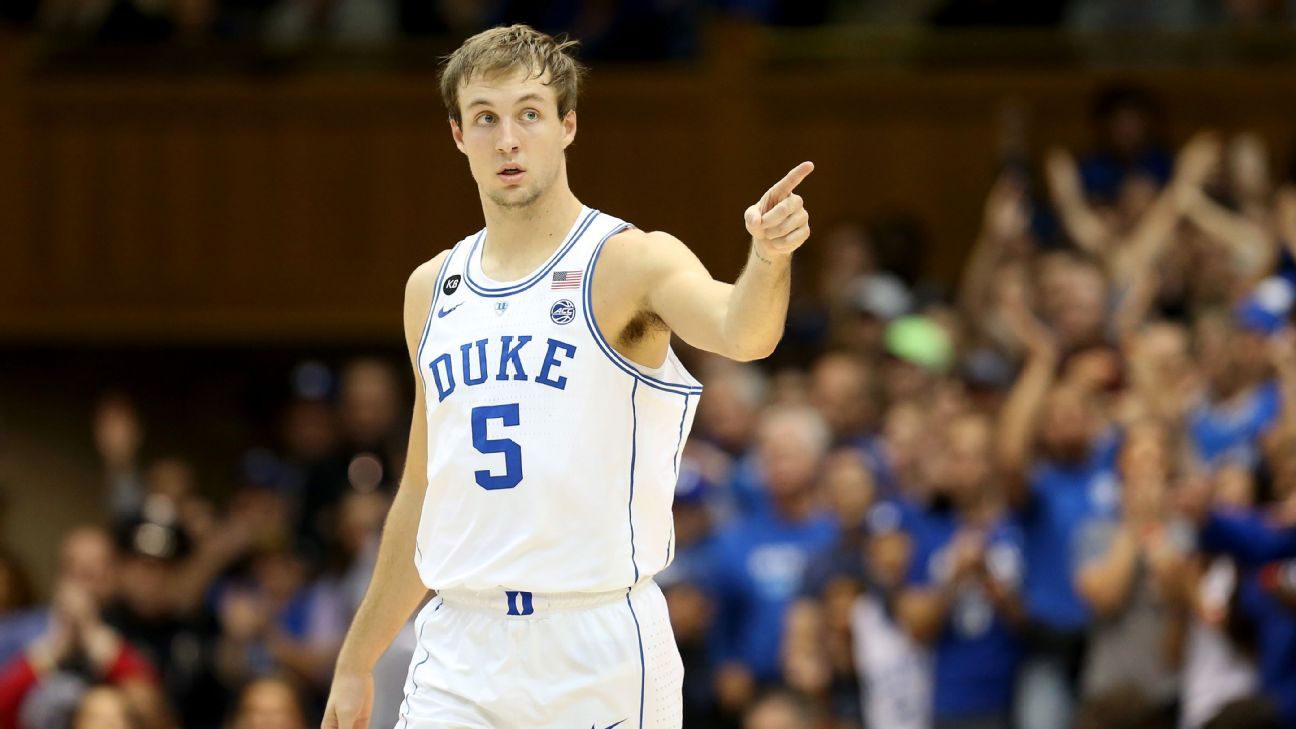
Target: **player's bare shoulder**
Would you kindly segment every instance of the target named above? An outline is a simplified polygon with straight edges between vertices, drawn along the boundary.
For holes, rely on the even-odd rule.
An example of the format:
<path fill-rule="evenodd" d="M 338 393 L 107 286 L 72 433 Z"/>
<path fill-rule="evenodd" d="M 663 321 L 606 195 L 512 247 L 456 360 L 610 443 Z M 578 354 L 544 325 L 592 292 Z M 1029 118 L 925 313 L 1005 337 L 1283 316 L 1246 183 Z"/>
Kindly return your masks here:
<path fill-rule="evenodd" d="M 418 292 L 425 292 L 430 294 L 439 275 L 440 269 L 453 249 L 448 248 L 438 253 L 432 258 L 418 265 L 411 273 L 407 282 L 407 293 Z"/>
<path fill-rule="evenodd" d="M 432 258 L 416 267 L 410 275 L 406 284 L 404 302 L 404 327 L 407 339 L 416 343 L 428 314 L 441 268 L 452 249 L 445 249 Z"/>
<path fill-rule="evenodd" d="M 629 264 L 650 265 L 655 260 L 677 253 L 679 249 L 687 250 L 687 246 L 679 239 L 670 233 L 662 231 L 646 231 L 635 228 L 628 228 L 610 237 L 605 246 L 604 255 L 613 255 Z"/>
<path fill-rule="evenodd" d="M 681 240 L 669 233 L 661 231 L 646 231 L 630 228 L 611 236 L 599 258 L 599 268 L 607 271 L 596 271 L 600 283 L 644 295 L 665 276 L 676 270 L 682 261 L 696 260 L 695 256 Z"/>

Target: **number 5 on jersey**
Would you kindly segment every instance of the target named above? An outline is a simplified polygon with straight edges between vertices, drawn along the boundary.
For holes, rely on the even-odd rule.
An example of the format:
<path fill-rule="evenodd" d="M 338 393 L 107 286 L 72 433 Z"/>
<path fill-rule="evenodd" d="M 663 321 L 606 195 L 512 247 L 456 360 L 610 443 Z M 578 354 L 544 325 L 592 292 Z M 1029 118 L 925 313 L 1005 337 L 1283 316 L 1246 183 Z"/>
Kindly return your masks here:
<path fill-rule="evenodd" d="M 521 447 L 516 441 L 509 439 L 492 439 L 488 437 L 488 426 L 490 420 L 500 420 L 505 427 L 519 426 L 519 404 L 508 404 L 474 407 L 471 412 L 472 424 L 472 439 L 474 447 L 483 454 L 503 454 L 505 459 L 505 469 L 503 474 L 495 475 L 489 470 L 478 470 L 474 472 L 476 483 L 481 487 L 488 490 L 510 489 L 516 487 L 523 478 Z"/>

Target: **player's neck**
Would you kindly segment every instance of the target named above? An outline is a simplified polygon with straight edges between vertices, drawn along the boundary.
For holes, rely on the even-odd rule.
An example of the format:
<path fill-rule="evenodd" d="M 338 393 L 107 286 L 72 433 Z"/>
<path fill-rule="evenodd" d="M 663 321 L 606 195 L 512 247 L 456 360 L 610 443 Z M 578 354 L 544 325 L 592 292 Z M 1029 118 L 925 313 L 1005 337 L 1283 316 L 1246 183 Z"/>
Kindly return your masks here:
<path fill-rule="evenodd" d="M 514 260 L 519 257 L 526 258 L 537 250 L 551 251 L 559 245 L 574 223 L 583 205 L 566 185 L 556 185 L 531 204 L 524 207 L 504 207 L 483 199 L 483 212 L 487 228 L 486 247 L 490 258 L 497 260 Z"/>

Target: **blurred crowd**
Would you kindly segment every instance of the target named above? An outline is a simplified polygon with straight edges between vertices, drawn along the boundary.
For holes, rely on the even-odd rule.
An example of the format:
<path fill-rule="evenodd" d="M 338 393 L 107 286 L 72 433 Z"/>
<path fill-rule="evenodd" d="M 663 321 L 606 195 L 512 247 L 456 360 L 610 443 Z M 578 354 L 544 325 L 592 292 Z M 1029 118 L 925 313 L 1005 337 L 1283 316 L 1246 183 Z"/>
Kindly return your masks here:
<path fill-rule="evenodd" d="M 321 42 L 364 46 L 401 39 L 443 35 L 463 37 L 501 23 L 524 22 L 548 33 L 567 32 L 583 41 L 582 55 L 589 59 L 632 60 L 687 59 L 697 54 L 705 20 L 721 17 L 782 27 L 853 24 L 887 27 L 1056 27 L 1079 31 L 1126 30 L 1258 29 L 1296 23 L 1296 0 L 1159 0 L 1150 3 L 1113 0 L 567 0 L 558 3 L 529 0 L 8 0 L 0 5 L 0 17 L 64 42 L 112 46 L 213 41 L 257 42 L 279 47 Z"/>
<path fill-rule="evenodd" d="M 368 583 L 382 523 L 403 466 L 409 410 L 399 371 L 381 359 L 361 358 L 334 372 L 316 362 L 303 363 L 291 373 L 288 400 L 278 418 L 277 442 L 248 451 L 230 471 L 238 475 L 219 507 L 200 489 L 193 464 L 183 456 L 161 454 L 144 461 L 147 428 L 132 400 L 122 393 L 107 393 L 96 409 L 91 433 L 102 463 L 104 524 L 81 526 L 63 537 L 49 601 L 33 604 L 29 579 L 12 557 L 0 561 L 0 605 L 0 727 L 7 729 L 161 729 L 182 728 L 294 729 L 316 725 L 344 633 Z M 405 633 L 379 670 L 384 679 L 374 726 L 393 726 L 414 638 Z"/>
<path fill-rule="evenodd" d="M 749 365 L 683 352 L 705 388 L 693 434 L 685 448 L 675 502 L 676 557 L 660 576 L 685 668 L 685 726 L 691 729 L 1206 729 L 1296 727 L 1296 331 L 1296 183 L 1279 181 L 1263 139 L 1203 130 L 1176 149 L 1166 143 L 1156 98 L 1136 87 L 1112 87 L 1094 100 L 1094 141 L 1084 150 L 1036 153 L 1023 124 L 1005 123 L 999 166 L 957 287 L 925 280 L 920 227 L 902 220 L 826 225 L 798 268 L 786 336 L 773 358 Z M 341 639 L 371 574 L 379 530 L 401 471 L 409 411 L 404 363 L 360 358 L 334 370 L 309 362 L 292 371 L 276 439 L 242 457 L 237 485 L 216 502 L 201 488 L 185 455 L 147 455 L 150 427 L 127 394 L 107 393 L 89 425 L 102 463 L 105 521 L 64 534 L 53 590 L 38 601 L 20 563 L 0 553 L 0 729 L 281 729 L 309 727 L 318 715 Z M 414 642 L 408 627 L 378 667 L 375 727 L 392 727 Z"/>
<path fill-rule="evenodd" d="M 705 391 L 676 499 L 678 559 L 662 576 L 687 667 L 687 725 L 780 728 L 1144 729 L 1296 726 L 1296 337 L 1290 323 L 1296 283 L 1296 185 L 1273 183 L 1268 149 L 1256 135 L 1201 131 L 1176 150 L 1164 144 L 1157 100 L 1136 87 L 1112 87 L 1094 101 L 1095 140 L 1089 150 L 1034 153 L 1021 124 L 1005 124 L 1000 174 L 988 191 L 982 224 L 954 292 L 912 276 L 914 241 L 886 226 L 836 225 L 817 238 L 818 270 L 805 268 L 783 345 L 768 370 L 713 360 L 699 365 Z"/>

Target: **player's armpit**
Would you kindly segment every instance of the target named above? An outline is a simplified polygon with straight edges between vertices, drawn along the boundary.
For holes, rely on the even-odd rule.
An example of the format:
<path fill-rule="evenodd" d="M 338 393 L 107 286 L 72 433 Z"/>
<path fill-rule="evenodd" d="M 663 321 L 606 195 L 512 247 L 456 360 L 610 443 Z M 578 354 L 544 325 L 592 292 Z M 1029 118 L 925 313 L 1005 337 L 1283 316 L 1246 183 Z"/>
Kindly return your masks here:
<path fill-rule="evenodd" d="M 608 245 L 616 244 L 615 259 L 620 263 L 617 267 L 625 276 L 614 276 L 624 280 L 627 296 L 637 310 L 646 310 L 660 317 L 668 328 L 692 347 L 734 358 L 737 353 L 726 335 L 725 324 L 733 285 L 714 280 L 694 253 L 680 240 L 666 233 L 631 230 L 615 237 Z"/>

